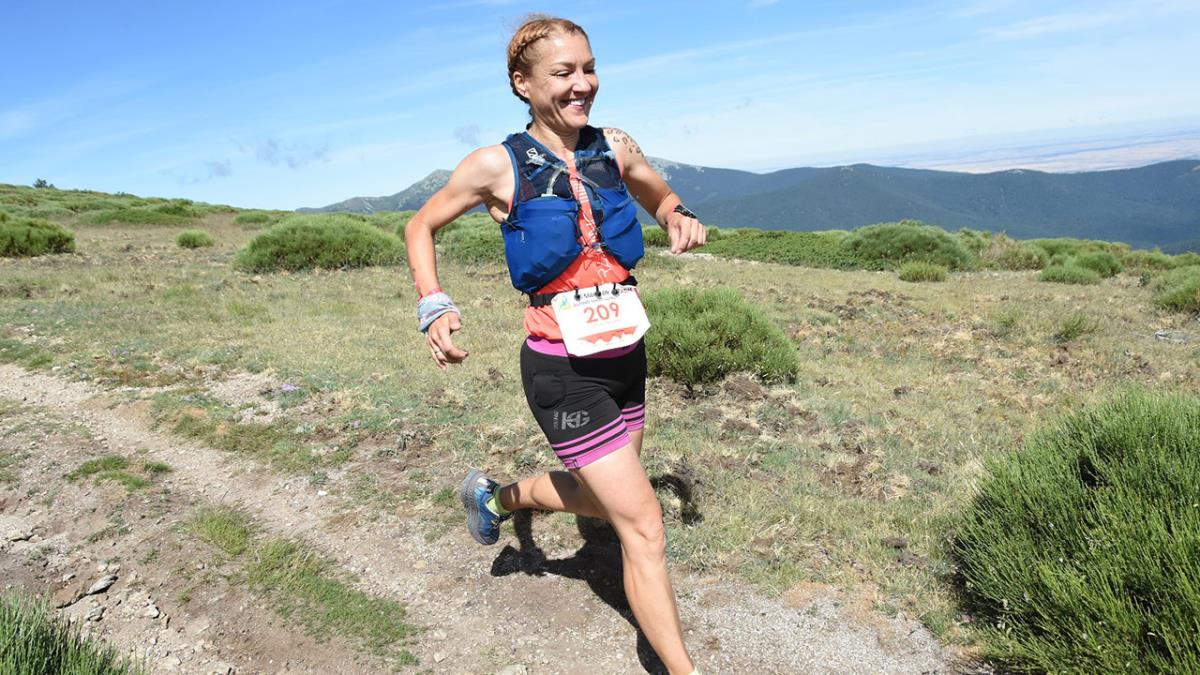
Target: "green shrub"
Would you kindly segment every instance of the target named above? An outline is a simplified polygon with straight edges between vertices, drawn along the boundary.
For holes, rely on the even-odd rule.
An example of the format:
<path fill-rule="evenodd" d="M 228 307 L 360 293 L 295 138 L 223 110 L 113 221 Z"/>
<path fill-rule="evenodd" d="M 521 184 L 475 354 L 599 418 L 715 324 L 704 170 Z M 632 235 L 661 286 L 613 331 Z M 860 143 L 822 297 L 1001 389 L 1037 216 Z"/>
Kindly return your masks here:
<path fill-rule="evenodd" d="M 503 238 L 498 226 L 489 219 L 490 227 L 481 227 L 461 228 L 453 231 L 441 238 L 441 250 L 447 258 L 461 263 L 473 265 L 489 263 L 504 263 L 505 259 Z"/>
<path fill-rule="evenodd" d="M 1108 278 L 1116 275 L 1123 271 L 1123 267 L 1112 253 L 1105 251 L 1090 251 L 1079 253 L 1074 257 L 1073 264 L 1094 271 L 1104 278 Z"/>
<path fill-rule="evenodd" d="M 1129 253 L 1120 260 L 1125 268 L 1133 270 L 1164 270 L 1173 269 L 1176 265 L 1174 258 L 1165 254 L 1157 248 L 1150 251 L 1140 250 Z"/>
<path fill-rule="evenodd" d="M 1173 259 L 1175 267 L 1183 267 L 1200 265 L 1200 253 L 1196 253 L 1190 251 L 1173 256 Z"/>
<path fill-rule="evenodd" d="M 66 253 L 75 251 L 74 234 L 58 225 L 42 219 L 32 218 L 9 218 L 4 214 L 4 218 L 0 222 L 0 257 L 25 257 L 56 253 Z"/>
<path fill-rule="evenodd" d="M 1168 310 L 1182 312 L 1200 313 L 1200 266 L 1188 266 L 1166 272 L 1153 282 L 1154 302 L 1157 306 Z"/>
<path fill-rule="evenodd" d="M 1102 280 L 1097 272 L 1071 264 L 1053 264 L 1043 269 L 1039 279 L 1046 282 L 1087 285 L 1096 284 Z"/>
<path fill-rule="evenodd" d="M 238 214 L 234 219 L 234 223 L 239 225 L 256 224 L 266 224 L 273 220 L 272 215 L 263 211 L 246 211 Z"/>
<path fill-rule="evenodd" d="M 653 326 L 646 337 L 650 374 L 667 376 L 683 384 L 690 389 L 697 385 L 716 381 L 734 372 L 748 372 L 766 381 L 794 380 L 798 369 L 797 357 L 784 332 L 768 320 L 761 311 L 747 303 L 736 290 L 725 288 L 703 290 L 676 288 L 646 293 L 645 300 L 648 314 Z"/>
<path fill-rule="evenodd" d="M 172 200 L 172 201 L 154 206 L 152 210 L 158 213 L 179 216 L 185 218 L 195 218 L 203 214 L 197 209 L 193 207 L 193 203 L 189 200 Z"/>
<path fill-rule="evenodd" d="M 160 211 L 153 207 L 124 207 L 124 208 L 100 210 L 87 213 L 80 218 L 79 223 L 93 225 L 106 225 L 115 222 L 139 225 L 178 225 L 190 223 L 193 218 L 166 211 Z"/>
<path fill-rule="evenodd" d="M 194 229 L 181 231 L 176 238 L 176 242 L 178 246 L 191 249 L 214 246 L 214 239 L 207 231 Z"/>
<path fill-rule="evenodd" d="M 42 675 L 48 673 L 57 673 L 85 675 L 123 675 L 141 673 L 146 671 L 120 655 L 116 649 L 96 640 L 84 637 L 80 624 L 70 625 L 64 617 L 52 612 L 45 600 L 28 598 L 15 591 L 6 591 L 0 598 L 0 671 L 8 675 Z"/>
<path fill-rule="evenodd" d="M 1060 238 L 1045 238 L 1028 240 L 1024 243 L 1042 248 L 1053 258 L 1058 254 L 1063 254 L 1069 257 L 1075 256 L 1081 253 L 1093 251 L 1105 251 L 1119 257 L 1123 256 L 1129 253 L 1131 249 L 1128 244 L 1098 240 L 1089 240 L 1064 237 Z"/>
<path fill-rule="evenodd" d="M 859 266 L 858 259 L 841 244 L 846 235 L 842 232 L 807 232 L 743 230 L 733 234 L 724 235 L 702 249 L 707 253 L 728 258 L 822 268 L 853 269 Z"/>
<path fill-rule="evenodd" d="M 648 225 L 643 228 L 643 235 L 644 245 L 648 248 L 652 247 L 657 248 L 665 248 L 669 246 L 669 238 L 667 232 L 656 224 L 654 225 Z"/>
<path fill-rule="evenodd" d="M 865 267 L 876 269 L 891 269 L 907 262 L 925 262 L 943 265 L 949 269 L 962 270 L 972 266 L 974 258 L 960 239 L 940 228 L 911 220 L 895 223 L 882 223 L 857 229 L 842 243 Z"/>
<path fill-rule="evenodd" d="M 975 252 L 983 265 L 992 268 L 1016 271 L 1042 269 L 1048 264 L 1050 257 L 1044 249 L 1014 239 L 1003 234 L 996 234 L 988 239 L 985 246 Z"/>
<path fill-rule="evenodd" d="M 240 270 L 251 272 L 321 268 L 328 269 L 397 264 L 404 259 L 404 244 L 394 236 L 343 214 L 329 215 L 304 215 L 291 216 L 258 235 L 234 257 L 234 267 Z"/>
<path fill-rule="evenodd" d="M 1149 672 L 1200 673 L 1200 634 L 1196 622 L 1200 612 L 1200 558 L 1195 549 L 1200 537 L 1200 397 L 1133 392 L 1087 409 L 1038 433 L 1020 450 L 992 462 L 972 504 L 958 526 L 954 546 L 968 611 L 975 616 L 991 656 L 1019 670 L 1083 673 Z"/>
<path fill-rule="evenodd" d="M 417 211 L 408 210 L 406 211 L 383 211 L 370 214 L 368 221 L 378 227 L 387 231 L 392 232 L 403 238 L 404 234 L 404 228 L 412 217 Z"/>
<path fill-rule="evenodd" d="M 899 270 L 898 275 L 901 280 L 911 282 L 940 282 L 945 280 L 947 276 L 947 270 L 944 266 L 923 262 L 909 262 L 903 264 Z"/>
<path fill-rule="evenodd" d="M 962 228 L 954 234 L 972 254 L 979 256 L 992 242 L 994 236 L 991 232 Z"/>
<path fill-rule="evenodd" d="M 494 228 L 498 226 L 489 215 L 481 213 L 468 213 L 450 222 L 437 230 L 435 237 L 439 240 L 453 232 L 463 229 Z M 404 223 L 396 227 L 396 233 L 403 238 L 404 228 L 411 219 L 411 215 L 403 219 Z"/>
<path fill-rule="evenodd" d="M 1085 335 L 1096 332 L 1100 325 L 1081 312 L 1076 312 L 1065 318 L 1052 336 L 1053 341 L 1058 344 L 1065 344 Z"/>

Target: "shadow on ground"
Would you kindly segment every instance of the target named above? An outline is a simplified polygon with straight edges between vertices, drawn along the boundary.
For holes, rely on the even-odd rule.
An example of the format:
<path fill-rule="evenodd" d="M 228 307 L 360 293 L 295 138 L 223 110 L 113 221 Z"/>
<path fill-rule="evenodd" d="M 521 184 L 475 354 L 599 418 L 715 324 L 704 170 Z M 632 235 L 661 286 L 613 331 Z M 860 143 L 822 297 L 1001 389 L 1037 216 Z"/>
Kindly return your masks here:
<path fill-rule="evenodd" d="M 549 560 L 534 539 L 532 530 L 533 516 L 529 510 L 514 512 L 512 520 L 519 547 L 505 546 L 493 562 L 491 572 L 492 576 L 504 576 L 518 572 L 538 576 L 551 574 L 586 582 L 598 598 L 618 612 L 637 632 L 637 653 L 639 661 L 647 673 L 666 675 L 667 671 L 639 627 L 627 601 L 623 586 L 623 566 L 619 539 L 607 521 L 576 515 L 577 526 L 584 543 L 571 557 Z M 665 474 L 650 479 L 655 490 L 666 489 L 674 493 L 681 502 L 680 518 L 686 525 L 698 522 L 703 518 L 694 507 L 690 480 L 684 475 Z"/>

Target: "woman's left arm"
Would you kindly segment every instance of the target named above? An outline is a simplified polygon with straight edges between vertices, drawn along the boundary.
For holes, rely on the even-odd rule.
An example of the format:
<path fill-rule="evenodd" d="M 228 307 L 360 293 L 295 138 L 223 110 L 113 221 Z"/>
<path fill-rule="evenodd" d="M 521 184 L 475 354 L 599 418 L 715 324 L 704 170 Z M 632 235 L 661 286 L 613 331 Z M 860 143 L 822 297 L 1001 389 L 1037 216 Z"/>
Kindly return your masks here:
<path fill-rule="evenodd" d="M 658 223 L 668 234 L 671 253 L 681 253 L 703 245 L 706 241 L 706 229 L 697 218 L 675 211 L 676 207 L 683 205 L 681 200 L 651 166 L 637 143 L 624 131 L 614 128 L 604 128 L 603 132 L 610 146 L 618 156 L 623 173 L 623 178 L 633 195 L 646 211 L 654 215 Z"/>

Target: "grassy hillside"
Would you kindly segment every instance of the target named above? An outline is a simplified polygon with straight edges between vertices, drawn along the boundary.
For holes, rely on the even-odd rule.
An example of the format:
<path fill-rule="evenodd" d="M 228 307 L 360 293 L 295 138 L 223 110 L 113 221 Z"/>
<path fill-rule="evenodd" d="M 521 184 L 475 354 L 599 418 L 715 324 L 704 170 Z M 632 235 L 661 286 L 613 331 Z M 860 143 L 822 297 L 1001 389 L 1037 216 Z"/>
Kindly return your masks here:
<path fill-rule="evenodd" d="M 841 270 L 704 256 L 668 256 L 654 248 L 637 272 L 642 289 L 733 287 L 785 333 L 800 362 L 797 382 L 763 385 L 741 374 L 690 392 L 669 379 L 655 378 L 649 387 L 645 464 L 652 477 L 675 477 L 693 487 L 686 501 L 661 480 L 671 564 L 697 572 L 743 578 L 772 593 L 802 593 L 816 583 L 851 590 L 877 610 L 921 616 L 944 640 L 969 644 L 975 640 L 955 600 L 953 563 L 946 549 L 948 530 L 988 461 L 1009 452 L 1040 423 L 1132 383 L 1167 391 L 1200 391 L 1200 332 L 1190 314 L 1155 308 L 1150 280 L 1132 268 L 1088 287 L 1045 283 L 1034 270 L 968 269 L 935 284 L 907 283 L 891 271 Z M 461 527 L 459 508 L 446 495 L 469 465 L 484 466 L 501 481 L 557 466 L 524 406 L 516 364 L 523 304 L 500 261 L 482 256 L 470 265 L 441 257 L 441 284 L 464 310 L 464 330 L 455 338 L 472 353 L 466 364 L 444 373 L 434 367 L 415 328 L 413 289 L 405 266 L 268 274 L 236 272 L 233 255 L 270 223 L 231 208 L 185 203 L 187 228 L 207 230 L 216 244 L 188 250 L 175 244 L 182 225 L 87 219 L 86 214 L 105 209 L 149 209 L 177 202 L 2 186 L 0 208 L 36 210 L 75 231 L 76 253 L 0 261 L 0 359 L 68 379 L 86 380 L 150 402 L 162 426 L 262 460 L 263 470 L 290 472 L 331 489 L 359 490 L 362 510 L 400 508 L 432 542 Z M 269 373 L 290 385 L 278 419 L 236 423 L 238 411 L 210 394 L 218 382 L 244 373 Z M 578 537 L 572 518 L 551 516 L 539 521 L 535 536 Z M 385 213 L 367 221 L 391 232 L 403 217 Z"/>

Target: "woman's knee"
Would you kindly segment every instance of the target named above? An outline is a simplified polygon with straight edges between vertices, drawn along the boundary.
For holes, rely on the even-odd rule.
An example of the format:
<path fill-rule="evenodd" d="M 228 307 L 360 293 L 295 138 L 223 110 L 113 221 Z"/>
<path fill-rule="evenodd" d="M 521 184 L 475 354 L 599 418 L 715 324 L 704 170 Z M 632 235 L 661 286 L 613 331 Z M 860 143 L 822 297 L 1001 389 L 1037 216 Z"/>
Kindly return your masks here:
<path fill-rule="evenodd" d="M 616 528 L 623 547 L 632 554 L 642 557 L 658 559 L 664 556 L 666 544 L 665 533 L 661 510 L 656 500 L 652 505 L 627 522 L 624 526 Z"/>

